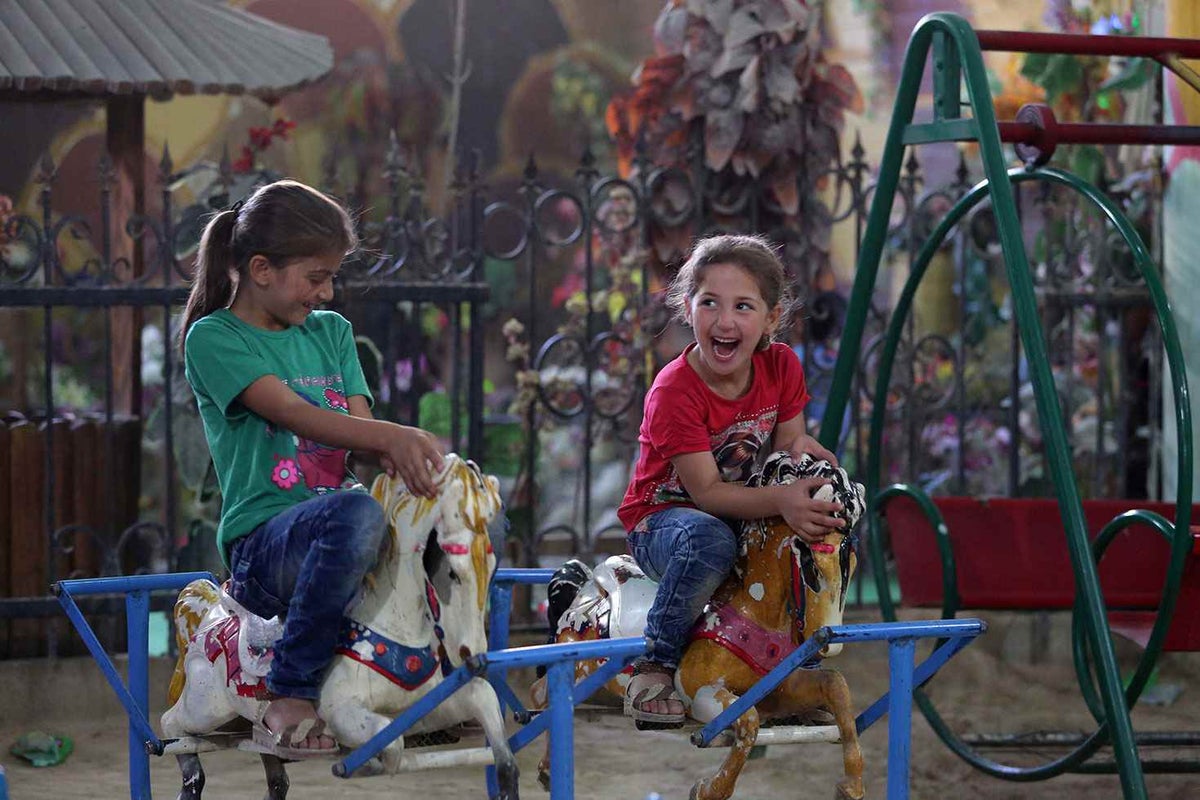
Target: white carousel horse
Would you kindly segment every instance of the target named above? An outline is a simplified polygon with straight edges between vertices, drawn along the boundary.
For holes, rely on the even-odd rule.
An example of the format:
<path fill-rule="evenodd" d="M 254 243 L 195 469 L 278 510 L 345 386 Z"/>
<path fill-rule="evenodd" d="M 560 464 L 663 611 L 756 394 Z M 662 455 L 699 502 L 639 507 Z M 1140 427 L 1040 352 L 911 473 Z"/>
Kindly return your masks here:
<path fill-rule="evenodd" d="M 338 653 L 321 687 L 317 711 L 341 746 L 355 749 L 369 740 L 473 654 L 486 652 L 485 611 L 488 584 L 497 564 L 486 529 L 501 507 L 497 480 L 452 453 L 437 478 L 438 494 L 433 500 L 414 496 L 399 481 L 380 474 L 371 491 L 384 508 L 391 532 L 375 570 L 366 577 L 359 600 L 350 608 Z M 263 620 L 247 612 L 210 581 L 195 581 L 182 591 L 174 609 L 180 654 L 168 697 L 173 706 L 162 717 L 163 735 L 168 738 L 203 737 L 240 718 L 258 721 L 268 701 L 262 698 L 271 655 L 270 645 L 282 631 L 279 619 Z M 472 718 L 481 723 L 493 752 L 502 799 L 518 799 L 518 767 L 507 742 L 501 709 L 493 688 L 482 678 L 474 678 L 406 732 L 440 731 Z M 179 755 L 185 782 L 179 800 L 199 800 L 204 781 L 197 753 Z M 360 770 L 359 774 L 393 773 L 399 769 L 404 740 L 397 739 Z M 279 758 L 263 752 L 269 787 L 268 800 L 284 800 L 288 783 Z"/>
<path fill-rule="evenodd" d="M 781 451 L 770 456 L 748 485 L 787 484 L 803 478 L 826 477 L 832 482 L 813 493 L 817 499 L 842 503 L 845 528 L 829 533 L 822 543 L 807 545 L 779 517 L 744 522 L 739 533 L 739 556 L 734 570 L 714 595 L 695 627 L 674 680 L 690 718 L 707 724 L 821 627 L 841 624 L 848 583 L 856 565 L 852 529 L 865 510 L 864 487 L 851 481 L 844 470 L 806 455 L 797 460 Z M 591 570 L 575 559 L 558 569 L 549 587 L 552 640 L 560 642 L 642 635 L 658 587 L 628 555 L 618 555 Z M 862 763 L 848 687 L 840 673 L 828 668 L 797 669 L 763 700 L 732 723 L 733 743 L 719 772 L 695 784 L 690 797 L 701 800 L 728 799 L 757 736 L 760 716 L 783 719 L 819 709 L 832 713 L 842 743 L 845 777 L 836 788 L 838 798 L 863 798 Z M 623 697 L 630 680 L 628 668 L 604 686 L 611 699 Z M 534 707 L 546 706 L 545 678 L 535 681 L 530 694 Z M 579 662 L 576 671 L 577 680 L 597 669 L 595 663 Z M 546 787 L 549 769 L 548 750 L 539 766 L 539 778 Z M 820 652 L 822 658 L 838 654 L 842 645 L 834 643 Z"/>

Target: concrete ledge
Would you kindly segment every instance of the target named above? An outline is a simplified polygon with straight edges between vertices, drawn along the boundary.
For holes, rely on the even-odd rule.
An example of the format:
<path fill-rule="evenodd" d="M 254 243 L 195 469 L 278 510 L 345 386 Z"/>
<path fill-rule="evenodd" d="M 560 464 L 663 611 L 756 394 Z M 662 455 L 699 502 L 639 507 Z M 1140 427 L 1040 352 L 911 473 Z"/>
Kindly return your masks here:
<path fill-rule="evenodd" d="M 0 725 L 36 729 L 58 721 L 90 719 L 126 714 L 124 710 L 97 663 L 89 656 L 52 659 L 23 659 L 0 661 L 0 692 L 4 693 L 0 706 Z M 166 693 L 175 662 L 173 658 L 150 658 L 150 721 L 156 725 L 156 718 L 166 707 Z M 127 659 L 123 654 L 112 659 L 123 680 L 127 677 Z"/>

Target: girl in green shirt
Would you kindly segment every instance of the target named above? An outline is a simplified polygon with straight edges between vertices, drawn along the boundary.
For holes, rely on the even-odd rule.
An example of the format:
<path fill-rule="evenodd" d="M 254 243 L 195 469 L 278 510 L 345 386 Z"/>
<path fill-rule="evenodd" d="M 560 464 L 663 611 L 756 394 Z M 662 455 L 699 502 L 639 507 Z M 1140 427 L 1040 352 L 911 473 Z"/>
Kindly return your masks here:
<path fill-rule="evenodd" d="M 333 298 L 333 283 L 345 256 L 358 246 L 351 218 L 335 200 L 301 183 L 285 179 L 265 186 L 210 221 L 203 234 L 181 332 L 186 376 L 195 394 L 223 496 L 217 543 L 231 574 L 228 593 L 250 611 L 267 619 L 278 615 L 285 621 L 266 683 L 271 694 L 255 736 L 284 759 L 329 754 L 338 744 L 325 733 L 315 705 L 344 611 L 377 558 L 386 528 L 383 510 L 346 468 L 350 450 L 376 455 L 383 467 L 419 495 L 434 496 L 433 474 L 444 466 L 438 441 L 426 431 L 371 418 L 372 398 L 359 363 L 349 322 L 335 312 L 318 309 Z"/>

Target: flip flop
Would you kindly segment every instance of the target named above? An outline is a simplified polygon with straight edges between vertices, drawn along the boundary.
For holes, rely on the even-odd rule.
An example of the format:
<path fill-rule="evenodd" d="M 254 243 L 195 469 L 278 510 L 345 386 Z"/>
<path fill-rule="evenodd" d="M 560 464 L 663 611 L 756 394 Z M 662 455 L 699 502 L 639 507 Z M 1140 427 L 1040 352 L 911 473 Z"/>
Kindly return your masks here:
<path fill-rule="evenodd" d="M 276 732 L 267 727 L 262 721 L 253 724 L 252 735 L 254 743 L 264 750 L 285 760 L 298 760 L 336 756 L 340 751 L 340 746 L 335 742 L 333 746 L 324 748 L 312 748 L 298 747 L 296 743 L 303 743 L 309 735 L 321 735 L 324 731 L 324 721 L 309 717 L 292 726 Z"/>

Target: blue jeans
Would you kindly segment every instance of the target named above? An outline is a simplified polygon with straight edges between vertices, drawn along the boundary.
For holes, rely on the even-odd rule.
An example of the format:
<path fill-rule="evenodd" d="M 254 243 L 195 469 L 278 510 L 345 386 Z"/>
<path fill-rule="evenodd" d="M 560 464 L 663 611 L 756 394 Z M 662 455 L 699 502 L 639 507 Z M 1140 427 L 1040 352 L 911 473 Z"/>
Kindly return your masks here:
<path fill-rule="evenodd" d="M 673 668 L 677 666 L 688 643 L 690 632 L 708 600 L 732 570 L 737 554 L 736 537 L 728 522 L 692 507 L 681 506 L 656 512 L 645 518 L 628 536 L 629 552 L 645 573 L 658 583 L 657 595 L 649 612 L 645 634 L 653 646 L 647 660 Z"/>
<path fill-rule="evenodd" d="M 278 695 L 316 700 L 325 672 L 333 657 L 335 642 L 346 607 L 357 593 L 365 575 L 376 563 L 387 526 L 382 506 L 366 492 L 351 490 L 330 493 L 304 501 L 280 513 L 235 542 L 230 549 L 231 595 L 249 611 L 266 618 L 278 615 L 284 618 L 283 634 L 275 646 L 271 670 L 266 680 L 268 690 Z"/>

